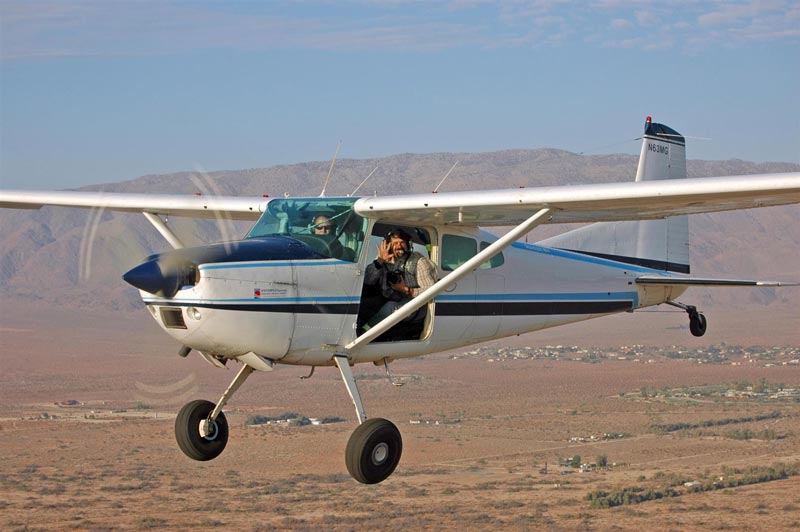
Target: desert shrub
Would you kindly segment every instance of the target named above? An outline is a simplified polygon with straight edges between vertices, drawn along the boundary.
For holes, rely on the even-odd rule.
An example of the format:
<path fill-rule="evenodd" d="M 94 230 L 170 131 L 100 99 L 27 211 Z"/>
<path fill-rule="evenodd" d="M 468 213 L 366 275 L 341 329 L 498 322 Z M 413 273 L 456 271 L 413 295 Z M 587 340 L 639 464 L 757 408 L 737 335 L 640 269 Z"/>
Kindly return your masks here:
<path fill-rule="evenodd" d="M 655 424 L 651 425 L 651 430 L 658 433 L 665 433 L 698 428 L 706 428 L 716 426 L 722 426 L 732 424 L 745 423 L 757 421 L 761 421 L 780 418 L 784 415 L 778 411 L 774 411 L 768 414 L 753 416 L 749 416 L 737 418 L 729 418 L 717 420 L 706 420 L 696 423 L 681 423 Z"/>
<path fill-rule="evenodd" d="M 165 528 L 166 522 L 165 520 L 157 517 L 148 516 L 139 520 L 139 528 L 142 530 L 162 530 Z"/>
<path fill-rule="evenodd" d="M 750 429 L 735 429 L 724 433 L 725 437 L 738 440 L 748 440 L 752 439 L 767 440 L 773 440 L 781 438 L 781 436 L 777 435 L 775 431 L 771 429 L 767 429 L 760 431 L 754 431 Z"/>

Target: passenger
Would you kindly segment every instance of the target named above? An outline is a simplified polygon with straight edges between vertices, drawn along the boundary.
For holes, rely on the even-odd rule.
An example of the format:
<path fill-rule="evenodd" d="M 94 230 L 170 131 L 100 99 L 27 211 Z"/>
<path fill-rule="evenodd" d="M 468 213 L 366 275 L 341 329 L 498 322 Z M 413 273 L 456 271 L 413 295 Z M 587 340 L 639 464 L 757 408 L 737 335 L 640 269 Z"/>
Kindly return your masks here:
<path fill-rule="evenodd" d="M 366 268 L 364 285 L 380 288 L 381 297 L 385 300 L 378 310 L 363 324 L 363 332 L 368 330 L 387 317 L 413 298 L 436 282 L 436 267 L 430 260 L 419 253 L 411 251 L 411 236 L 402 229 L 397 228 L 389 232 L 378 247 L 378 257 Z M 421 325 L 427 314 L 427 304 L 402 320 Z"/>

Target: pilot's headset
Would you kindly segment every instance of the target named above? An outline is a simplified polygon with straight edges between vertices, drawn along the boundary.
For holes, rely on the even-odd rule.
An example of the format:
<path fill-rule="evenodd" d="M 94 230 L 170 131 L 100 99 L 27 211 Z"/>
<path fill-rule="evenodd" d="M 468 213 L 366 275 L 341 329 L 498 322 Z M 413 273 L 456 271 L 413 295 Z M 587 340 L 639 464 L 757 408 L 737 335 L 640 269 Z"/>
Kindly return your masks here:
<path fill-rule="evenodd" d="M 308 228 L 309 233 L 314 234 L 316 229 L 323 225 L 328 225 L 332 228 L 329 234 L 334 234 L 338 225 L 330 218 L 326 215 L 317 214 L 311 217 Z M 317 220 L 324 216 L 329 219 L 322 221 L 318 222 Z"/>
<path fill-rule="evenodd" d="M 393 229 L 386 233 L 384 240 L 388 243 L 391 241 L 392 237 L 398 237 L 405 241 L 407 246 L 408 252 L 410 255 L 413 251 L 413 246 L 412 237 L 407 232 L 402 229 Z"/>

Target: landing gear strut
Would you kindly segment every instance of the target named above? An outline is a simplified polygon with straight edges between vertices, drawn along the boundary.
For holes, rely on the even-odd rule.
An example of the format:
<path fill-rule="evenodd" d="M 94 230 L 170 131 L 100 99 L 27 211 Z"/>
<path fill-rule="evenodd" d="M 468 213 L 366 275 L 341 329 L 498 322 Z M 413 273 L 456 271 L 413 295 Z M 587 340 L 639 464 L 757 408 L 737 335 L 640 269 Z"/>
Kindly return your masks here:
<path fill-rule="evenodd" d="M 402 438 L 396 426 L 386 419 L 376 418 L 367 420 L 362 401 L 346 356 L 336 355 L 334 359 L 356 409 L 359 424 L 347 443 L 345 458 L 346 467 L 354 479 L 365 484 L 380 483 L 391 475 L 399 463 L 402 452 Z M 181 409 L 175 421 L 175 432 L 178 445 L 187 456 L 195 460 L 204 461 L 216 458 L 225 448 L 228 438 L 228 424 L 222 409 L 233 394 L 254 370 L 253 366 L 245 364 L 216 404 L 203 400 L 192 401 Z M 388 362 L 384 361 L 389 377 Z"/>
<path fill-rule="evenodd" d="M 702 337 L 705 333 L 707 329 L 707 321 L 704 315 L 697 311 L 696 307 L 692 305 L 687 305 L 673 301 L 666 301 L 667 304 L 680 308 L 686 311 L 689 316 L 690 324 L 690 331 L 693 336 L 698 337 Z"/>
<path fill-rule="evenodd" d="M 366 484 L 374 484 L 382 481 L 389 477 L 398 465 L 402 452 L 402 439 L 399 431 L 395 425 L 389 421 L 381 418 L 367 419 L 359 393 L 349 365 L 348 359 L 344 356 L 335 356 L 334 359 L 339 369 L 355 407 L 360 424 L 353 433 L 348 441 L 345 454 L 346 467 L 353 478 L 359 482 Z"/>
<path fill-rule="evenodd" d="M 250 365 L 244 365 L 222 396 L 216 405 L 210 401 L 200 400 L 191 401 L 180 410 L 175 420 L 175 434 L 179 448 L 190 458 L 200 461 L 207 461 L 216 458 L 224 449 L 228 440 L 228 424 L 222 409 L 229 399 L 254 370 Z"/>

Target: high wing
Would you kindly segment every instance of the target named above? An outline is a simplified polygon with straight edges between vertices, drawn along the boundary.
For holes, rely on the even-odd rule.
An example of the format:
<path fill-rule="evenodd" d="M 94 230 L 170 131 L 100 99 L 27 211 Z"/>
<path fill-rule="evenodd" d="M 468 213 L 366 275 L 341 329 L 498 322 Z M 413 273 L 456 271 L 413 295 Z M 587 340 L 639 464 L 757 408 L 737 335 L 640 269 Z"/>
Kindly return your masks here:
<path fill-rule="evenodd" d="M 0 208 L 36 209 L 46 205 L 105 209 L 119 211 L 206 218 L 223 217 L 238 220 L 257 220 L 269 201 L 262 197 L 204 196 L 167 194 L 122 193 L 76 191 L 48 191 L 0 190 Z"/>
<path fill-rule="evenodd" d="M 655 219 L 679 215 L 800 203 L 800 173 L 780 173 L 745 176 L 680 179 L 605 184 L 577 185 L 462 192 L 419 194 L 384 197 L 360 198 L 355 205 L 355 210 L 363 216 L 410 224 L 455 224 L 469 226 L 503 226 L 519 224 L 538 209 L 550 209 L 551 217 L 546 223 L 594 222 Z"/>
<path fill-rule="evenodd" d="M 460 192 L 420 194 L 361 198 L 355 204 L 355 210 L 363 216 L 407 224 L 455 224 L 469 226 L 492 226 L 517 225 L 539 210 L 549 208 L 551 215 L 547 223 L 591 222 L 654 219 L 679 215 L 800 203 L 800 172 L 744 176 L 682 179 L 587 185 L 576 185 Z M 97 208 L 121 211 L 209 218 L 221 216 L 242 220 L 256 220 L 270 201 L 263 197 L 197 196 L 166 194 L 119 193 L 71 191 L 0 191 L 0 208 L 38 208 L 45 205 Z"/>

